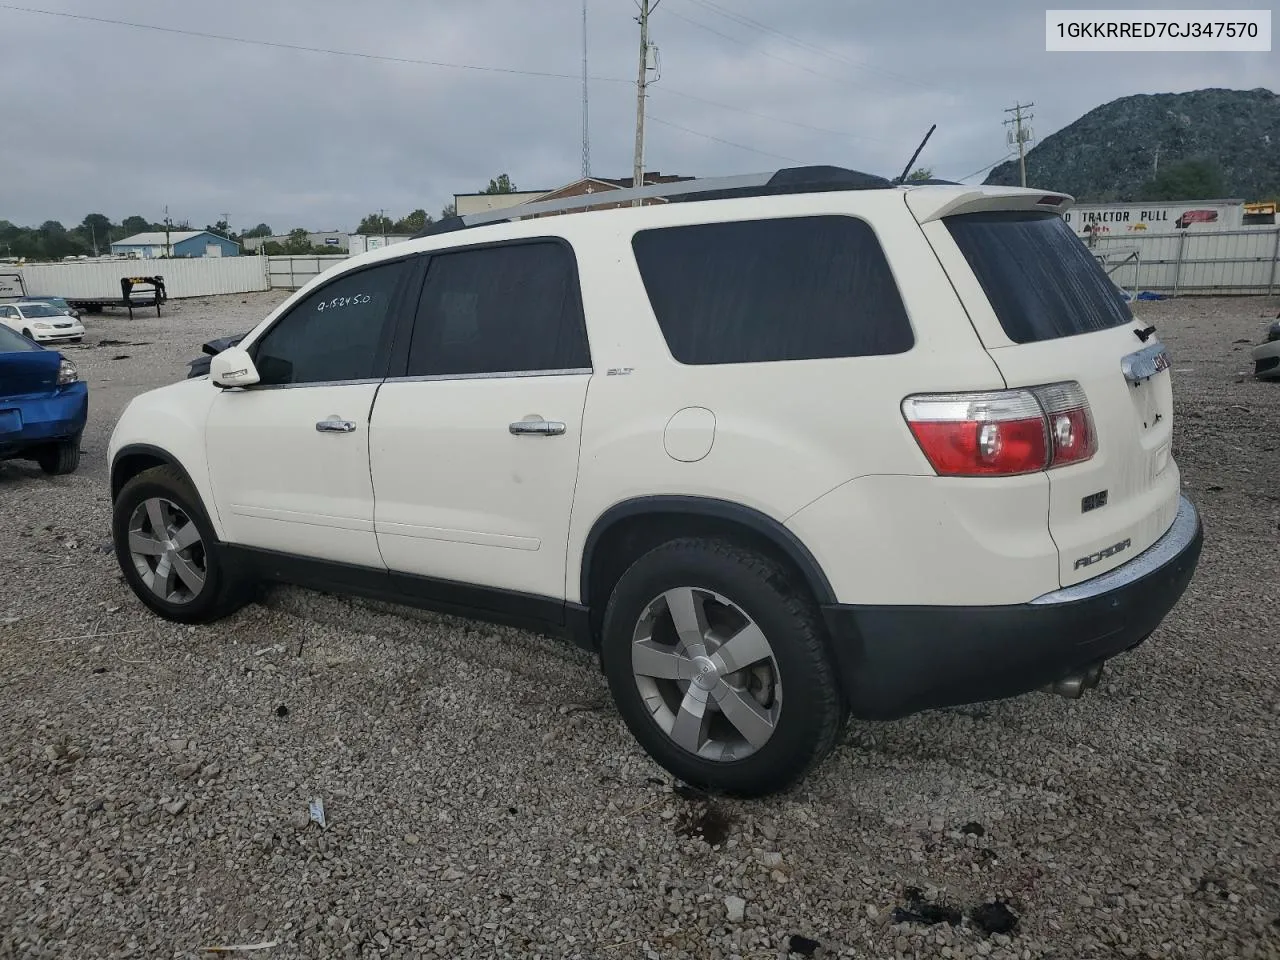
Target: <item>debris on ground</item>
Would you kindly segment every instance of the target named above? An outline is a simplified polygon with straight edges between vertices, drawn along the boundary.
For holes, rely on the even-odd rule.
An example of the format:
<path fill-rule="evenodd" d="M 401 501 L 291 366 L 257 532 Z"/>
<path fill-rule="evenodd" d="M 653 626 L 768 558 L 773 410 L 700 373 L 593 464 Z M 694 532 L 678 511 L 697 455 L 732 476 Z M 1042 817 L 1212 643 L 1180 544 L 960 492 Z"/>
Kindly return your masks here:
<path fill-rule="evenodd" d="M 891 918 L 893 923 L 920 923 L 926 925 L 935 925 L 941 923 L 957 926 L 962 922 L 962 913 L 954 907 L 944 903 L 934 903 L 926 900 L 923 891 L 915 887 L 908 887 L 904 892 L 904 906 L 894 908 Z"/>
<path fill-rule="evenodd" d="M 746 902 L 743 898 L 735 896 L 729 896 L 724 898 L 724 902 L 727 920 L 731 923 L 741 923 L 745 917 Z"/>
<path fill-rule="evenodd" d="M 820 945 L 819 941 L 797 934 L 791 936 L 788 943 L 788 949 L 790 953 L 799 954 L 805 957 L 812 957 Z"/>
<path fill-rule="evenodd" d="M 309 807 L 309 814 L 311 821 L 315 822 L 323 829 L 327 827 L 324 806 L 321 798 L 318 797 L 311 800 Z"/>
<path fill-rule="evenodd" d="M 1018 926 L 1019 918 L 1001 899 L 980 905 L 970 912 L 970 918 L 977 927 L 986 933 L 999 934 L 1009 934 Z"/>

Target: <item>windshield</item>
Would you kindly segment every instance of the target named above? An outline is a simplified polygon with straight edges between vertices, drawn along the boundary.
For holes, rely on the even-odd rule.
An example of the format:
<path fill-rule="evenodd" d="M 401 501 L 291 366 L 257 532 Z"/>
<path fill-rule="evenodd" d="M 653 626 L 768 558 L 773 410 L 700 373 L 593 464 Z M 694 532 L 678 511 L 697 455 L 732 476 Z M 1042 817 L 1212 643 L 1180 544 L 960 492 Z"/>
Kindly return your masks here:
<path fill-rule="evenodd" d="M 26 318 L 33 318 L 58 317 L 63 316 L 62 312 L 56 308 L 46 303 L 25 303 L 20 306 L 21 311 Z"/>
<path fill-rule="evenodd" d="M 33 351 L 42 349 L 37 344 L 4 326 L 0 324 L 0 353 L 7 353 Z"/>
<path fill-rule="evenodd" d="M 1104 330 L 1130 322 L 1133 316 L 1113 282 L 1087 248 L 1057 213 L 1020 211 L 967 214 L 946 218 L 947 227 L 975 274 L 1008 337 L 1019 345 Z"/>

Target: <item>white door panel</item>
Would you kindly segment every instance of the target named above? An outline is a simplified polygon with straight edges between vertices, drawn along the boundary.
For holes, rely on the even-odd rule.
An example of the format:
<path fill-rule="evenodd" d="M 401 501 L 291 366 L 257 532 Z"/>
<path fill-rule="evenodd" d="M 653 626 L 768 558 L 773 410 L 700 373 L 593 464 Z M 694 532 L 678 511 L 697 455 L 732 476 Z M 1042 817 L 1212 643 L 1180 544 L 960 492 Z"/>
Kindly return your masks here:
<path fill-rule="evenodd" d="M 370 455 L 376 499 L 376 528 L 383 558 L 393 571 L 563 598 L 567 533 L 577 472 L 583 407 L 590 373 L 558 375 L 387 381 L 378 396 L 370 434 Z M 535 417 L 564 427 L 563 432 L 514 434 L 511 425 Z"/>
<path fill-rule="evenodd" d="M 229 542 L 241 545 L 371 567 L 383 567 L 373 526 L 373 489 L 368 467 L 369 414 L 378 386 L 377 382 L 224 391 L 213 403 L 206 431 L 212 488 Z M 354 425 L 354 429 L 343 433 L 317 429 L 317 424 L 334 417 Z"/>

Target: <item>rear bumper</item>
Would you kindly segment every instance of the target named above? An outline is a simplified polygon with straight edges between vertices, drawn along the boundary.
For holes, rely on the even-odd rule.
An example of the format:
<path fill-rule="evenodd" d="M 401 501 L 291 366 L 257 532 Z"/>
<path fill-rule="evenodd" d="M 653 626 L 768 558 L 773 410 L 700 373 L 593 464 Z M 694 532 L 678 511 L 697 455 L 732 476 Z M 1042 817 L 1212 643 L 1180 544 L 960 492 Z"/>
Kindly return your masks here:
<path fill-rule="evenodd" d="M 1154 631 L 1186 590 L 1198 563 L 1203 540 L 1203 527 L 1195 507 L 1184 496 L 1173 524 L 1160 540 L 1130 562 L 1090 580 L 1019 605 L 983 607 L 827 606 L 823 609 L 846 694 L 854 715 L 864 719 L 891 719 L 928 709 L 1011 697 L 1035 690 L 1138 645 Z"/>
<path fill-rule="evenodd" d="M 84 429 L 88 411 L 88 385 L 81 381 L 62 388 L 55 397 L 12 401 L 0 400 L 0 409 L 17 409 L 21 418 L 21 428 L 0 433 L 0 459 L 22 456 L 30 448 L 78 436 Z"/>

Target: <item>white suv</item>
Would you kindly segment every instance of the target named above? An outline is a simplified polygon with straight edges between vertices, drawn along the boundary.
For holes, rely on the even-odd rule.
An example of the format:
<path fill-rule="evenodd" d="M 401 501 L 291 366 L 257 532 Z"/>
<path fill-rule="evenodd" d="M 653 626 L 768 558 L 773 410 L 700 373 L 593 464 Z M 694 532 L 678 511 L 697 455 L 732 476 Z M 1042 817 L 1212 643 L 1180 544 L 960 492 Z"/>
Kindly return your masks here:
<path fill-rule="evenodd" d="M 1032 190 L 936 185 L 912 186 L 833 168 L 801 168 L 763 175 L 662 185 L 609 196 L 650 204 L 548 217 L 599 203 L 599 197 L 531 204 L 442 223 L 409 242 L 354 257 L 315 279 L 209 364 L 211 373 L 138 396 L 118 421 L 109 447 L 116 553 L 131 586 L 148 607 L 171 620 L 204 622 L 233 612 L 257 582 L 280 581 L 392 600 L 563 635 L 599 654 L 619 711 L 649 755 L 683 781 L 746 795 L 793 784 L 831 749 L 847 716 L 880 719 L 1051 687 L 1073 695 L 1096 681 L 1103 661 L 1144 641 L 1184 592 L 1199 558 L 1203 530 L 1170 455 L 1172 404 L 1168 356 L 1059 216 L 1071 198 Z"/>

